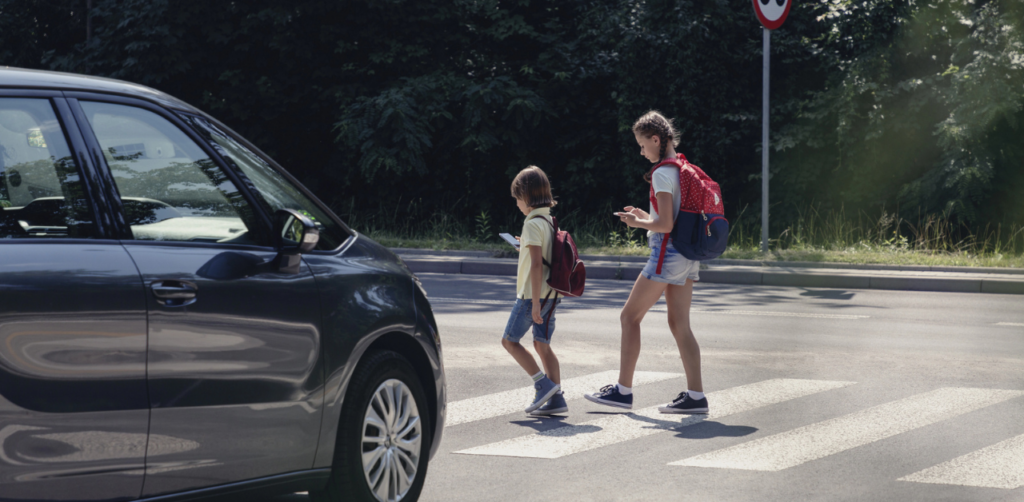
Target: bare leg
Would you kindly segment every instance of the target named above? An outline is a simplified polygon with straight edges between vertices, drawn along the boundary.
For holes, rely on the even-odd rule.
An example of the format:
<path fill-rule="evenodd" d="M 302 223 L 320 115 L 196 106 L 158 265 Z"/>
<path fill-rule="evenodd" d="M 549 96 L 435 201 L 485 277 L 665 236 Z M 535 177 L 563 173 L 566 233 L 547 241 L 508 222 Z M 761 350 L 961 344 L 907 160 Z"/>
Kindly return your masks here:
<path fill-rule="evenodd" d="M 684 368 L 687 380 L 688 390 L 703 392 L 701 373 L 700 348 L 690 327 L 690 314 L 693 286 L 693 281 L 688 279 L 685 286 L 673 285 L 668 286 L 665 293 L 667 306 L 669 327 L 676 342 Z"/>
<path fill-rule="evenodd" d="M 518 342 L 511 342 L 503 338 L 501 341 L 502 345 L 512 356 L 516 361 L 530 376 L 534 375 L 541 371 L 532 355 Z"/>
<path fill-rule="evenodd" d="M 534 341 L 534 347 L 543 365 L 547 377 L 557 384 L 560 384 L 560 375 L 559 362 L 556 356 L 552 350 L 549 344 L 541 342 Z"/>
<path fill-rule="evenodd" d="M 621 334 L 620 373 L 618 383 L 625 387 L 632 387 L 632 382 L 641 347 L 641 339 L 640 324 L 646 313 L 658 300 L 666 289 L 667 284 L 649 280 L 642 276 L 638 276 L 628 299 L 620 314 Z"/>

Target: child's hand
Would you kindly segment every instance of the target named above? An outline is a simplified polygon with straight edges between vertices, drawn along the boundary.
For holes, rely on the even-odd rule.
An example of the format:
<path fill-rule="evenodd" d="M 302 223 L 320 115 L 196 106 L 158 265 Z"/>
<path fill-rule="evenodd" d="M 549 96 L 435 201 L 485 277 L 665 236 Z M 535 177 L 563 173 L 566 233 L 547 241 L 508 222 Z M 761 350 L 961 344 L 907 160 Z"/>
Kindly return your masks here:
<path fill-rule="evenodd" d="M 632 227 L 637 227 L 637 223 L 638 217 L 635 213 L 629 212 L 619 212 L 620 221 L 624 222 L 627 226 Z"/>
<path fill-rule="evenodd" d="M 532 307 L 533 305 L 532 312 L 532 319 L 535 324 L 543 324 L 543 319 L 540 314 L 541 310 L 539 301 L 534 301 Z"/>
<path fill-rule="evenodd" d="M 517 241 L 521 241 L 520 236 L 514 236 L 514 237 Z"/>
<path fill-rule="evenodd" d="M 646 212 L 641 209 L 631 206 L 627 206 L 623 209 L 632 214 L 636 215 L 637 218 L 642 219 L 647 219 L 651 216 Z"/>

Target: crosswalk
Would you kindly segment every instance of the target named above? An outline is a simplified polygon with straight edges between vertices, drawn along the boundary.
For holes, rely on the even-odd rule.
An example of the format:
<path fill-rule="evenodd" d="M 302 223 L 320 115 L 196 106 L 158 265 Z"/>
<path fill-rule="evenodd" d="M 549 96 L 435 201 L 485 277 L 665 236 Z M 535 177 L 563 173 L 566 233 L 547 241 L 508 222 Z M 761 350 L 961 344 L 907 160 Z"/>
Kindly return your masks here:
<path fill-rule="evenodd" d="M 1013 489 L 1024 486 L 1024 434 L 973 452 L 924 470 L 899 478 L 900 481 L 1009 489 Z"/>
<path fill-rule="evenodd" d="M 975 388 L 938 388 L 855 412 L 671 462 L 666 465 L 683 468 L 778 472 L 835 455 L 1024 396 L 1024 391 Z M 656 406 L 619 413 L 455 451 L 459 455 L 557 459 L 659 434 L 682 430 L 709 420 L 750 412 L 799 399 L 815 399 L 837 389 L 852 386 L 857 382 L 807 379 L 768 379 L 708 393 L 711 411 L 708 415 L 684 416 L 659 414 Z M 1024 487 L 1024 435 L 1020 435 L 913 473 L 893 478 L 902 482 L 1010 489 Z M 451 403 L 448 427 L 458 427 L 468 423 L 523 412 L 519 409 L 532 395 L 532 388 L 523 388 Z M 614 380 L 617 372 L 602 372 L 564 381 L 568 400 L 582 398 L 582 392 Z M 682 377 L 674 373 L 637 372 L 634 387 Z"/>
<path fill-rule="evenodd" d="M 524 406 L 533 398 L 534 390 L 531 386 L 450 403 L 449 402 L 446 422 L 447 427 L 523 411 Z M 568 379 L 561 383 L 566 400 L 581 399 L 585 391 L 594 389 L 618 379 L 618 371 L 607 371 L 580 377 Z M 634 374 L 635 386 L 681 377 L 682 374 L 639 371 Z"/>

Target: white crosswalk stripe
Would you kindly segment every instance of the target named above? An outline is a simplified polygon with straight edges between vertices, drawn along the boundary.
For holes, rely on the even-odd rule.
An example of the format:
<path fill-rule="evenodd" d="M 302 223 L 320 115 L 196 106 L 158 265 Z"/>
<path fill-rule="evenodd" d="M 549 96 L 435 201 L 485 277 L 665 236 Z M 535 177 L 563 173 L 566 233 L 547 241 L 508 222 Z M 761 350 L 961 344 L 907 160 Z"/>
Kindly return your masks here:
<path fill-rule="evenodd" d="M 1024 395 L 1022 391 L 964 388 L 943 388 L 881 405 L 840 417 L 671 463 L 671 465 L 765 471 L 779 471 L 906 432 Z"/>
<path fill-rule="evenodd" d="M 1024 434 L 1015 437 L 898 479 L 912 482 L 994 488 L 1013 489 L 1024 486 Z"/>
<path fill-rule="evenodd" d="M 449 403 L 445 425 L 452 426 L 514 413 L 524 413 L 524 410 L 534 397 L 534 388 L 530 386 Z M 594 391 L 604 385 L 617 381 L 619 372 L 614 370 L 564 380 L 561 384 L 566 400 L 581 399 L 585 393 Z M 682 374 L 674 373 L 637 371 L 634 376 L 634 386 L 647 384 L 675 378 L 682 378 Z"/>
<path fill-rule="evenodd" d="M 775 379 L 708 393 L 710 414 L 705 416 L 686 416 L 680 420 L 677 416 L 659 414 L 657 406 L 574 425 L 455 452 L 461 454 L 545 458 L 558 458 L 670 430 L 675 430 L 702 422 L 707 418 L 716 418 L 743 412 L 817 393 L 852 385 L 854 382 L 783 379 Z"/>

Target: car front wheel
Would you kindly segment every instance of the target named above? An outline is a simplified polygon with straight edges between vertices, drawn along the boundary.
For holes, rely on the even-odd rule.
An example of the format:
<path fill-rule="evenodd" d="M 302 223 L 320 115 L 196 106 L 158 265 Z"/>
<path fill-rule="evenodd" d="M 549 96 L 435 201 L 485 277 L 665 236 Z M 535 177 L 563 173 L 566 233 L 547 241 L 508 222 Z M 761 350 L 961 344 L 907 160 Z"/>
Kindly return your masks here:
<path fill-rule="evenodd" d="M 415 501 L 420 494 L 426 474 L 429 452 L 429 428 L 425 395 L 411 365 L 400 355 L 391 351 L 380 351 L 371 355 L 360 365 L 352 379 L 342 414 L 330 481 L 323 491 L 309 493 L 313 502 L 335 502 L 346 500 L 389 502 Z"/>

